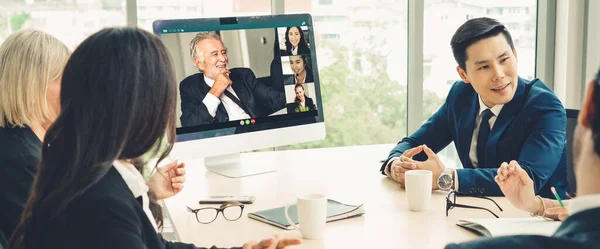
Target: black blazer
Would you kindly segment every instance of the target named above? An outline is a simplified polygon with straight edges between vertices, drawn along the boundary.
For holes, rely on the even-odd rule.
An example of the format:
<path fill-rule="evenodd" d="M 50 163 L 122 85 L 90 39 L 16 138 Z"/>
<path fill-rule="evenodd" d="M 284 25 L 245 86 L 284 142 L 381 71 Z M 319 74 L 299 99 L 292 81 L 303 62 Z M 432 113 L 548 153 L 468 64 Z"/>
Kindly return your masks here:
<path fill-rule="evenodd" d="M 283 75 L 285 85 L 295 85 L 296 83 L 295 77 L 292 73 L 292 75 L 287 74 L 289 75 Z M 314 76 L 312 71 L 310 70 L 306 70 L 306 78 L 303 84 L 308 83 L 313 83 L 314 81 Z"/>
<path fill-rule="evenodd" d="M 316 108 L 314 102 L 311 98 L 305 96 L 305 106 L 306 106 L 310 109 L 307 111 L 312 111 L 316 110 Z M 287 104 L 287 112 L 290 113 L 295 113 L 296 111 L 295 109 L 299 107 L 299 103 L 298 102 L 295 102 Z"/>
<path fill-rule="evenodd" d="M 235 68 L 231 70 L 230 78 L 232 81 L 232 87 L 242 104 L 244 109 L 249 116 L 254 117 L 266 116 L 285 107 L 285 94 L 266 86 L 258 81 L 252 71 L 246 68 Z M 212 117 L 205 106 L 202 101 L 211 88 L 206 84 L 202 72 L 186 77 L 180 84 L 181 106 L 182 114 L 180 118 L 182 126 L 190 126 L 207 124 L 225 122 L 230 121 L 226 110 L 222 103 L 218 107 L 215 117 Z"/>
<path fill-rule="evenodd" d="M 75 249 L 85 248 L 90 249 L 103 249 L 107 248 L 116 249 L 190 249 L 197 248 L 193 245 L 175 242 L 168 242 L 159 235 L 144 212 L 141 203 L 141 198 L 136 199 L 121 176 L 115 168 L 111 167 L 107 174 L 75 200 L 68 206 L 65 219 L 65 224 L 58 224 L 52 227 L 43 228 L 44 233 L 41 244 L 48 248 Z"/>
<path fill-rule="evenodd" d="M 305 55 L 310 54 L 310 48 L 306 47 L 300 47 L 299 45 L 297 55 Z M 284 49 L 286 50 L 281 50 L 281 56 L 291 56 L 293 55 L 291 51 L 292 50 L 291 47 L 289 48 Z"/>
<path fill-rule="evenodd" d="M 0 127 L 0 210 L 0 229 L 4 234 L 5 238 L 9 238 L 19 222 L 20 217 L 27 199 L 37 170 L 37 166 L 40 160 L 41 150 L 41 142 L 31 129 L 27 128 L 6 128 Z"/>
<path fill-rule="evenodd" d="M 600 248 L 600 212 L 600 208 L 596 208 L 577 213 L 569 217 L 565 220 L 554 234 L 550 237 L 534 235 L 526 235 L 499 237 L 476 240 L 460 244 L 451 244 L 446 246 L 446 249 L 473 249 L 477 248 L 496 249 L 554 249 L 577 248 L 577 249 Z"/>

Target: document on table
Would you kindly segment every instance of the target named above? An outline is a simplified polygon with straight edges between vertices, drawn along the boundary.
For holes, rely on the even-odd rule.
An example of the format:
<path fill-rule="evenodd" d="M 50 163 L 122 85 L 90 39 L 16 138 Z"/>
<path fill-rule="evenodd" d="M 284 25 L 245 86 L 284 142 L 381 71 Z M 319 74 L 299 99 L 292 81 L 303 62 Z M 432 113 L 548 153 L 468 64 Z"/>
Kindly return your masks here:
<path fill-rule="evenodd" d="M 460 219 L 457 225 L 484 236 L 491 237 L 510 235 L 520 235 L 524 234 L 529 235 L 541 235 L 550 236 L 557 230 L 561 223 L 560 221 L 549 221 L 539 217 L 532 217 L 528 218 L 508 218 L 476 219 Z"/>

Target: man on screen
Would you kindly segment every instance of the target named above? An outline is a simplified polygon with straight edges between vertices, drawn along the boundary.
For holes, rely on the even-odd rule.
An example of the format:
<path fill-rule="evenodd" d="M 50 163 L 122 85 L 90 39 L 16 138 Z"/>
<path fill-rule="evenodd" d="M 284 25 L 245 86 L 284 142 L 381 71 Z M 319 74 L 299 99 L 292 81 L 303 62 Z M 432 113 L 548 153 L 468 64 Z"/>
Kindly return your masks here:
<path fill-rule="evenodd" d="M 190 54 L 196 67 L 201 71 L 186 78 L 180 83 L 181 106 L 182 114 L 180 118 L 182 126 L 190 126 L 224 122 L 243 119 L 254 118 L 265 114 L 264 109 L 270 114 L 285 107 L 285 94 L 270 88 L 259 82 L 252 71 L 247 68 L 238 68 L 228 69 L 227 49 L 216 32 L 199 32 L 190 43 Z"/>

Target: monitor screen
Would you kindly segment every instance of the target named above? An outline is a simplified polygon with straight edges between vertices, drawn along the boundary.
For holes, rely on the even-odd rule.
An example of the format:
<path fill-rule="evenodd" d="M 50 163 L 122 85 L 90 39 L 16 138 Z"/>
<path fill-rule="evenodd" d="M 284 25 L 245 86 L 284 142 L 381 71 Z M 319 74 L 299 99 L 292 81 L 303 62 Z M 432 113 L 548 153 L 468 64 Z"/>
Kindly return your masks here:
<path fill-rule="evenodd" d="M 311 15 L 305 14 L 293 15 L 173 20 L 158 20 L 153 23 L 154 32 L 161 37 L 172 59 L 178 86 L 178 97 L 176 114 L 177 142 L 253 132 L 323 122 L 323 116 Z"/>

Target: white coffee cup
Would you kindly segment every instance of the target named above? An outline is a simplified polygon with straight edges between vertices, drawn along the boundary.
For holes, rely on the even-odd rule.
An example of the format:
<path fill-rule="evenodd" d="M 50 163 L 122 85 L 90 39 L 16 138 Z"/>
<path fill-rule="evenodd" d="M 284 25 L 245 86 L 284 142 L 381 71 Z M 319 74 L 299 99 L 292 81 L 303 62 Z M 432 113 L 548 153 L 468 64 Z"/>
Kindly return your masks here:
<path fill-rule="evenodd" d="M 412 170 L 405 172 L 405 187 L 409 210 L 414 211 L 425 211 L 429 209 L 430 204 L 431 200 L 432 188 L 432 172 L 428 170 Z"/>
<path fill-rule="evenodd" d="M 309 194 L 297 197 L 297 212 L 299 224 L 300 226 L 296 225 L 291 219 L 288 213 L 289 205 L 284 208 L 285 215 L 288 222 L 301 232 L 303 238 L 311 240 L 314 239 L 320 239 L 324 237 L 327 211 L 327 200 L 325 196 L 321 194 Z"/>

